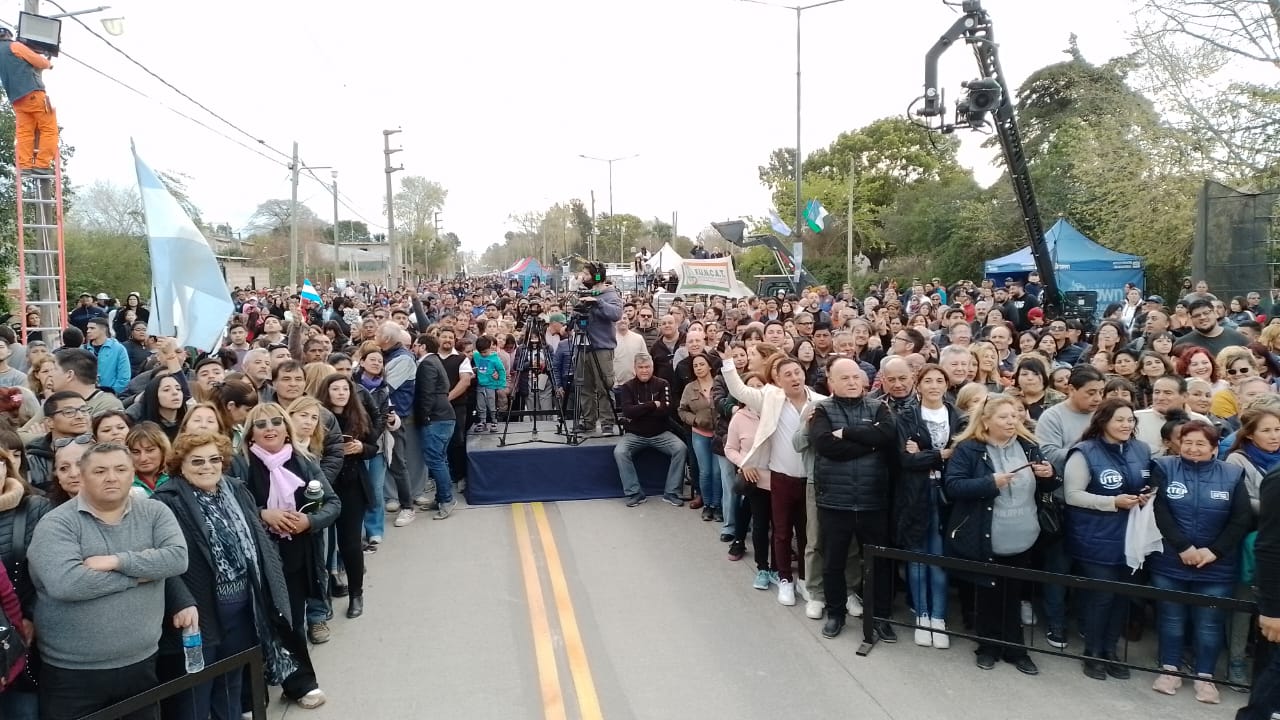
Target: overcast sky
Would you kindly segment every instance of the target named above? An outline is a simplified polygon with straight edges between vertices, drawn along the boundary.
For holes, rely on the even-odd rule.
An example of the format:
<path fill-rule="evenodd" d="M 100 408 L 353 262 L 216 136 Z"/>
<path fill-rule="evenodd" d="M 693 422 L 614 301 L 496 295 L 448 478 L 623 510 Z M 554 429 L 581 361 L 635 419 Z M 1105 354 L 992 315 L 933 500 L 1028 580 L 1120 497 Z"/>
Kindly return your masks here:
<path fill-rule="evenodd" d="M 77 147 L 70 174 L 80 185 L 99 179 L 136 185 L 129 153 L 130 136 L 152 167 L 190 174 L 192 195 L 207 221 L 243 227 L 261 200 L 290 197 L 289 173 L 282 156 L 297 139 L 305 164 L 337 168 L 340 190 L 359 216 L 379 230 L 385 222 L 382 129 L 401 127 L 394 164 L 444 184 L 450 192 L 442 224 L 459 235 L 466 250 L 482 250 L 514 227 L 507 216 L 596 192 L 597 210 L 608 211 L 607 166 L 577 156 L 640 156 L 614 165 L 614 209 L 647 218 L 679 216 L 679 232 L 692 236 L 710 221 L 767 213 L 769 199 L 756 174 L 772 148 L 795 145 L 795 13 L 734 0 L 474 0 L 363 3 L 328 0 L 214 1 L 107 0 L 114 10 L 83 18 L 100 33 L 99 17 L 126 16 L 126 34 L 109 39 L 162 77 L 263 142 L 261 146 L 182 98 L 69 20 L 64 20 L 65 52 L 148 95 L 146 99 L 64 57 L 45 76 L 67 142 Z M 849 1 L 804 12 L 803 153 L 828 144 L 838 133 L 898 113 L 922 90 L 924 53 L 957 16 L 939 0 Z M 1070 32 L 1078 33 L 1085 56 L 1096 63 L 1128 51 L 1129 2 L 1121 0 L 989 0 L 1004 67 L 1016 84 L 1044 64 L 1063 60 Z M 970 50 L 957 46 L 943 58 L 943 83 L 950 99 L 977 70 Z M 299 196 L 324 219 L 332 218 L 331 196 L 316 181 L 303 179 Z M 987 183 L 999 174 L 973 137 L 962 155 Z M 157 100 L 261 151 L 258 155 L 162 107 Z M 62 4 L 69 10 L 95 5 L 95 1 Z M 22 3 L 8 0 L 13 17 Z"/>

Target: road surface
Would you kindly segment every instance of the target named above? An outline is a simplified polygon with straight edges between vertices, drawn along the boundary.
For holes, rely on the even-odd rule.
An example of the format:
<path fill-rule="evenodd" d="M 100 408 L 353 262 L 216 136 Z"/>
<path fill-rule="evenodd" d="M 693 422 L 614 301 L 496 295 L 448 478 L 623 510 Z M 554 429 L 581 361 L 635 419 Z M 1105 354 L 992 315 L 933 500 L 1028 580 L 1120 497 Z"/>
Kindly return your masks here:
<path fill-rule="evenodd" d="M 1230 718 L 1244 697 L 1224 688 L 1222 706 L 1197 704 L 1188 685 L 1174 698 L 1150 690 L 1152 676 L 1135 672 L 1133 680 L 1097 682 L 1084 677 L 1075 661 L 1036 654 L 1042 674 L 1027 678 L 1005 663 L 986 673 L 973 665 L 972 643 L 958 638 L 949 651 L 916 647 L 902 628 L 897 645 L 878 644 L 869 657 L 856 657 L 861 625 L 854 620 L 835 641 L 821 638 L 821 623 L 805 618 L 802 606 L 780 607 L 774 593 L 752 590 L 753 561 L 728 562 L 715 524 L 700 522 L 695 512 L 653 500 L 633 510 L 613 500 L 490 507 L 461 507 L 445 522 L 423 516 L 406 528 L 387 527 L 387 542 L 369 560 L 364 617 L 345 620 L 345 599 L 336 599 L 331 642 L 313 649 L 320 681 L 330 700 L 321 710 L 307 711 L 282 702 L 273 688 L 270 718 L 313 719 L 455 718 L 466 720 L 828 719 L 1019 718 L 1055 719 Z M 1149 642 L 1131 651 L 1134 657 L 1152 656 Z"/>

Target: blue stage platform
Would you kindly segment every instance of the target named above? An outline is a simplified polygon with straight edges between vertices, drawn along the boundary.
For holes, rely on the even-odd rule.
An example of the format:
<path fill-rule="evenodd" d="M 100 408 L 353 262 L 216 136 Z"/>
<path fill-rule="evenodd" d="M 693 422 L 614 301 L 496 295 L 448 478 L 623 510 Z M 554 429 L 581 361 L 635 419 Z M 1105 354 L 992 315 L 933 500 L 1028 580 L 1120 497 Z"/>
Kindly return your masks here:
<path fill-rule="evenodd" d="M 613 452 L 618 437 L 592 438 L 577 446 L 569 446 L 562 437 L 554 433 L 555 424 L 539 421 L 539 438 L 548 442 L 499 446 L 497 434 L 473 435 L 467 438 L 468 470 L 466 496 L 468 504 L 479 505 L 618 498 L 623 496 Z M 637 471 L 646 496 L 661 496 L 665 482 L 668 457 L 647 449 L 636 458 Z M 508 443 L 518 443 L 530 439 L 530 424 L 512 422 L 506 438 Z"/>

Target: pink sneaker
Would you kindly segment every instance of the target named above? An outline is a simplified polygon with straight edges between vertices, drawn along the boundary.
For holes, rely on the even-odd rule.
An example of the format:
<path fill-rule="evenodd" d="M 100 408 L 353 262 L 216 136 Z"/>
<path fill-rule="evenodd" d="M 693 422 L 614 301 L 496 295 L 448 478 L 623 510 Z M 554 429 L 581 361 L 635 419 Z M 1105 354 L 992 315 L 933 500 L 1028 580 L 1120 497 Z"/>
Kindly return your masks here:
<path fill-rule="evenodd" d="M 1157 692 L 1168 695 L 1175 695 L 1178 689 L 1182 684 L 1182 678 L 1174 675 L 1166 674 L 1160 674 L 1153 683 L 1152 689 Z M 1161 669 L 1176 671 L 1177 668 L 1166 666 Z"/>

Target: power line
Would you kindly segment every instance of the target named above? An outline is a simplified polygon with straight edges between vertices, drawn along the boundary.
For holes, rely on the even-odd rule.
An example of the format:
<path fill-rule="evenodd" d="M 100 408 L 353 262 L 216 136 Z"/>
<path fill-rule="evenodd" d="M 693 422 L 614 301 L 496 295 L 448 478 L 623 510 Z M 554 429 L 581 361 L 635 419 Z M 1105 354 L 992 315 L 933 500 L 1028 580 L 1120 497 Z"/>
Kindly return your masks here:
<path fill-rule="evenodd" d="M 367 227 L 385 230 L 386 227 L 370 221 L 348 204 L 349 199 L 340 191 L 338 195 L 340 205 L 361 221 L 364 222 Z M 331 185 L 325 182 L 310 168 L 304 165 L 303 168 L 311 178 L 323 186 L 331 190 Z"/>
<path fill-rule="evenodd" d="M 72 14 L 70 18 L 99 40 L 161 83 L 223 123 L 249 138 L 263 147 L 291 160 L 291 155 L 269 145 L 262 139 L 247 131 L 211 109 L 162 77 L 121 49 L 104 36 L 96 32 L 78 16 Z M 47 0 L 55 7 L 64 13 L 68 12 L 54 0 Z"/>
<path fill-rule="evenodd" d="M 258 155 L 269 162 L 287 168 L 287 164 L 267 155 L 260 150 L 241 141 L 159 100 L 105 72 L 65 52 L 61 52 L 59 56 L 75 63 L 132 92 L 189 121 L 248 151 Z M 7 22 L 0 20 L 1 25 L 17 30 L 14 26 Z"/>

